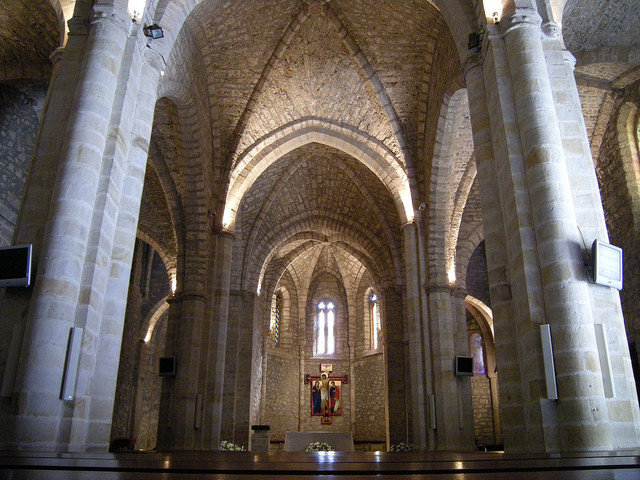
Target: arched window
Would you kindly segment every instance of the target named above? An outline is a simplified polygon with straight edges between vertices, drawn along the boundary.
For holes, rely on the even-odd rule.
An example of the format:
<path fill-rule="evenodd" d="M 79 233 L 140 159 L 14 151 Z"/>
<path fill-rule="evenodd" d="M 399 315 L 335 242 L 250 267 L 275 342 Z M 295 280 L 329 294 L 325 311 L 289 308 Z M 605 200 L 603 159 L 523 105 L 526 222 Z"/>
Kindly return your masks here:
<path fill-rule="evenodd" d="M 322 301 L 317 304 L 315 337 L 315 354 L 321 355 L 326 354 L 333 354 L 335 351 L 335 338 L 334 334 L 335 324 L 335 305 L 331 302 L 326 302 Z"/>
<path fill-rule="evenodd" d="M 473 374 L 485 374 L 484 353 L 483 349 L 482 336 L 478 333 L 474 333 L 470 337 L 469 341 L 471 353 L 473 357 Z"/>
<path fill-rule="evenodd" d="M 284 301 L 282 296 L 280 292 L 278 292 L 274 295 L 272 303 L 270 323 L 269 328 L 273 337 L 274 342 L 274 346 L 279 346 L 282 327 L 282 319 L 284 307 Z"/>
<path fill-rule="evenodd" d="M 277 347 L 279 343 L 280 323 L 281 319 L 282 305 L 282 301 L 281 297 L 278 293 L 276 296 L 276 302 L 274 314 L 274 345 Z"/>
<path fill-rule="evenodd" d="M 380 346 L 381 330 L 381 325 L 380 308 L 377 295 L 375 292 L 371 292 L 369 299 L 370 328 L 371 334 L 371 341 L 370 345 L 371 349 L 376 349 Z"/>

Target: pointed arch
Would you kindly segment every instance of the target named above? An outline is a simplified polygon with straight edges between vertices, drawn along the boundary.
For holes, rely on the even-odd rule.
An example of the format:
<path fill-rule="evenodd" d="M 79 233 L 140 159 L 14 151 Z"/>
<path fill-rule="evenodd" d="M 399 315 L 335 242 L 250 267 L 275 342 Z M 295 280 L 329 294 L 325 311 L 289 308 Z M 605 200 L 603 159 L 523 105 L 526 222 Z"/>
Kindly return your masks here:
<path fill-rule="evenodd" d="M 408 177 L 401 164 L 389 149 L 381 142 L 349 126 L 336 124 L 324 119 L 316 118 L 305 118 L 290 123 L 257 142 L 241 155 L 231 175 L 225 205 L 223 220 L 223 228 L 234 229 L 236 215 L 242 198 L 259 176 L 280 157 L 301 146 L 315 142 L 338 149 L 356 158 L 369 168 L 385 185 L 391 194 L 402 222 L 404 223 L 413 219 L 412 197 Z"/>

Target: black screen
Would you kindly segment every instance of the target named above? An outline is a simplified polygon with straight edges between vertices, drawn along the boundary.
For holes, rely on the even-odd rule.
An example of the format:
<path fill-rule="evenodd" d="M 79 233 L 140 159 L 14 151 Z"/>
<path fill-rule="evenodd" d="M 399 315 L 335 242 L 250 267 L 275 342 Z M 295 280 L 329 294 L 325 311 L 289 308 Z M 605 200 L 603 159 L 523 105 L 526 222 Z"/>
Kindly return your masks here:
<path fill-rule="evenodd" d="M 28 286 L 30 278 L 30 262 L 31 250 L 30 246 L 23 246 L 19 247 L 0 248 L 0 286 Z"/>

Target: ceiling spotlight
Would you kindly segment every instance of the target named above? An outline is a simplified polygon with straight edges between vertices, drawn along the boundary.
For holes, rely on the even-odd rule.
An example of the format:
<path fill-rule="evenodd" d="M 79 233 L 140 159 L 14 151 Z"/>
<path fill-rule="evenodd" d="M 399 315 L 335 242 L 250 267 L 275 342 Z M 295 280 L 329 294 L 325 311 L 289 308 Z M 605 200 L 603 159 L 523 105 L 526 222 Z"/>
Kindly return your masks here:
<path fill-rule="evenodd" d="M 153 39 L 157 39 L 165 37 L 162 29 L 163 28 L 156 24 L 154 24 L 150 26 L 145 26 L 143 29 L 144 35 Z"/>

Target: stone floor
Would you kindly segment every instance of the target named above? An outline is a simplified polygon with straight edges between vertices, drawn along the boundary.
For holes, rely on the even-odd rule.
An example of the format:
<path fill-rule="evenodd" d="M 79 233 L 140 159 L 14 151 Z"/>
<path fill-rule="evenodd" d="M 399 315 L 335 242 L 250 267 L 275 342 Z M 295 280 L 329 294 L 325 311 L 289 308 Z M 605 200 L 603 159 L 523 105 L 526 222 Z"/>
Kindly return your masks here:
<path fill-rule="evenodd" d="M 48 454 L 0 452 L 0 479 L 93 480 L 106 480 L 161 479 L 166 480 L 199 479 L 218 479 L 223 480 L 254 479 L 271 480 L 287 478 L 296 479 L 358 479 L 362 480 L 394 478 L 401 479 L 476 480 L 484 479 L 503 480 L 640 480 L 640 451 L 635 452 L 541 455 L 522 455 L 498 453 L 467 453 L 463 454 L 445 453 L 320 453 L 256 454 L 249 452 L 165 452 L 102 454 Z"/>

